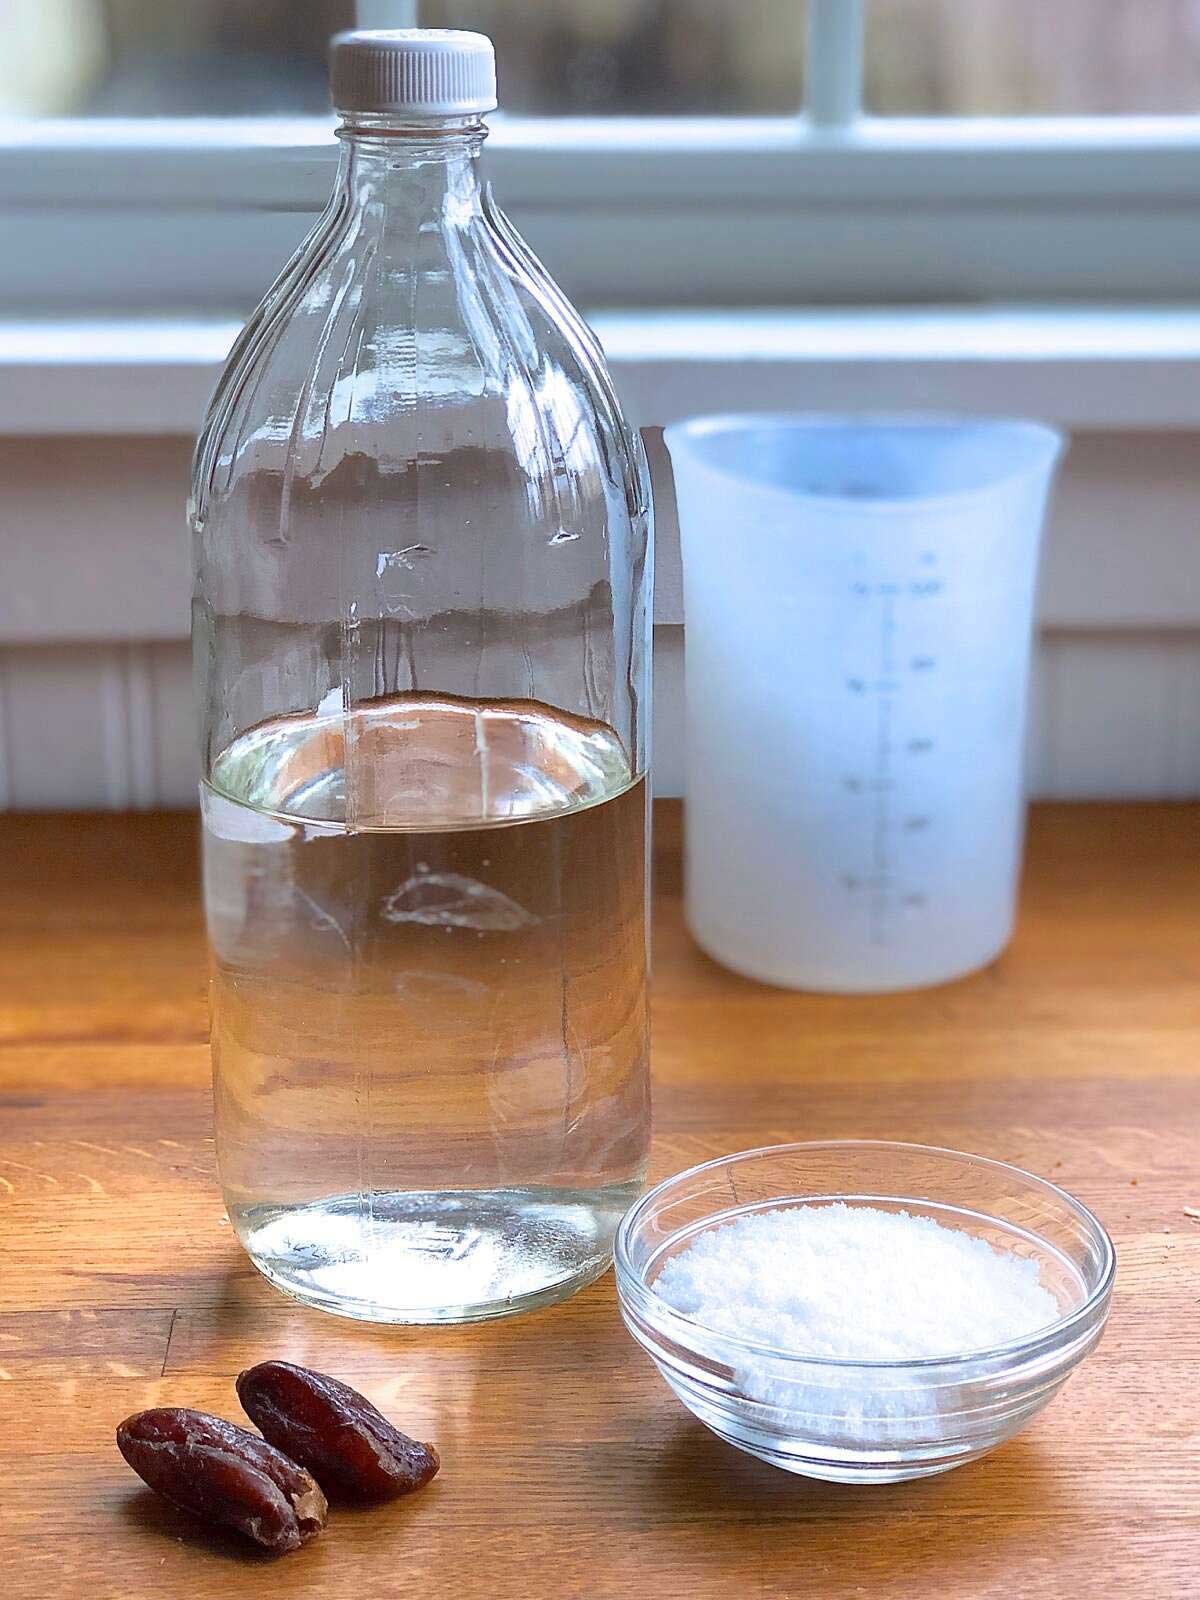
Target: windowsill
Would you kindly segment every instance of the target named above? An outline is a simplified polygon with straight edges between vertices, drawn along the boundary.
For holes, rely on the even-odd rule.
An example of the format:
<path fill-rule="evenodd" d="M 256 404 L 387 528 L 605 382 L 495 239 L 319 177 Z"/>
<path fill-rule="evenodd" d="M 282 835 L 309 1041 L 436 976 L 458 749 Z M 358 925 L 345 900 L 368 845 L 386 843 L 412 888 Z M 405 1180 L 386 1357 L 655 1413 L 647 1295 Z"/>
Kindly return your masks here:
<path fill-rule="evenodd" d="M 1200 308 L 1190 307 L 983 307 L 599 312 L 591 314 L 628 407 L 642 425 L 657 425 L 704 409 L 881 409 L 910 407 L 1028 412 L 1073 429 L 1178 429 L 1200 427 Z M 193 434 L 239 323 L 231 318 L 77 318 L 0 322 L 0 436 Z"/>

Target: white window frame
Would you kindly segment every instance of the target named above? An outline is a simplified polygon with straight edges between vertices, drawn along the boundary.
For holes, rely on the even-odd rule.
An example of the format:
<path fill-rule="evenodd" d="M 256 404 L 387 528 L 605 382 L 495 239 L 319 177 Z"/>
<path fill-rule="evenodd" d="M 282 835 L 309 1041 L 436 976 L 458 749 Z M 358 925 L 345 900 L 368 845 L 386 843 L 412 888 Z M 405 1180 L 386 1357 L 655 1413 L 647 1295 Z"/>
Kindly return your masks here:
<path fill-rule="evenodd" d="M 586 304 L 725 305 L 1119 298 L 1155 301 L 1193 297 L 1200 258 L 1200 132 L 1194 118 L 1000 121 L 863 120 L 844 130 L 817 130 L 797 120 L 497 120 L 486 161 L 502 201 L 574 296 Z M 328 122 L 217 121 L 0 124 L 0 315 L 60 309 L 249 309 L 329 190 L 336 153 Z"/>

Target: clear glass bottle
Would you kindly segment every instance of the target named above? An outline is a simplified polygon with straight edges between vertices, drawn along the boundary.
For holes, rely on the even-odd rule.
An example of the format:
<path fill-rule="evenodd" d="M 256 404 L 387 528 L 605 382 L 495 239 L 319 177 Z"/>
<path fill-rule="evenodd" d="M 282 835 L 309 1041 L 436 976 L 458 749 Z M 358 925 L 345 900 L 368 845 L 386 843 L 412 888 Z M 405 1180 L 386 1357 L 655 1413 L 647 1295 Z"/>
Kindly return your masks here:
<path fill-rule="evenodd" d="M 646 965 L 649 493 L 639 437 L 624 422 L 597 342 L 478 182 L 484 111 L 495 107 L 492 47 L 481 35 L 413 32 L 343 34 L 333 43 L 334 100 L 342 116 L 340 174 L 327 210 L 245 328 L 226 365 L 197 448 L 191 509 L 196 559 L 194 635 L 203 730 L 205 885 L 213 967 L 212 1028 L 218 1158 L 229 1216 L 256 1266 L 281 1288 L 316 1306 L 372 1321 L 451 1321 L 499 1314 L 563 1298 L 608 1266 L 615 1223 L 644 1180 L 648 1138 Z"/>

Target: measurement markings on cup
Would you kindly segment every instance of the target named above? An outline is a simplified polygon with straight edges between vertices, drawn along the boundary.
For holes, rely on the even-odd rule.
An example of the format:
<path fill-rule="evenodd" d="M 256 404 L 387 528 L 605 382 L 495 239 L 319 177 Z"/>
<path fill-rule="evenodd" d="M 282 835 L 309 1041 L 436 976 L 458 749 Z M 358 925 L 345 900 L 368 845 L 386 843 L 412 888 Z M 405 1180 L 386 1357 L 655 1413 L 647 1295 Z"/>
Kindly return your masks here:
<path fill-rule="evenodd" d="M 897 908 L 916 911 L 926 906 L 928 897 L 920 888 L 905 881 L 899 854 L 905 839 L 927 835 L 935 820 L 925 809 L 905 810 L 902 804 L 904 767 L 908 760 L 929 756 L 935 749 L 935 739 L 925 731 L 897 739 L 904 689 L 915 678 L 917 687 L 938 671 L 937 657 L 924 650 L 903 650 L 902 603 L 926 601 L 943 593 L 942 580 L 927 573 L 909 580 L 855 581 L 850 586 L 854 598 L 879 602 L 878 652 L 875 672 L 847 677 L 845 687 L 852 695 L 874 697 L 876 711 L 870 770 L 846 773 L 842 785 L 851 794 L 871 797 L 870 855 L 866 870 L 845 871 L 841 880 L 846 892 L 866 896 L 872 943 L 886 946 L 892 933 L 891 913 Z M 936 565 L 936 553 L 924 550 L 918 560 L 924 569 Z"/>

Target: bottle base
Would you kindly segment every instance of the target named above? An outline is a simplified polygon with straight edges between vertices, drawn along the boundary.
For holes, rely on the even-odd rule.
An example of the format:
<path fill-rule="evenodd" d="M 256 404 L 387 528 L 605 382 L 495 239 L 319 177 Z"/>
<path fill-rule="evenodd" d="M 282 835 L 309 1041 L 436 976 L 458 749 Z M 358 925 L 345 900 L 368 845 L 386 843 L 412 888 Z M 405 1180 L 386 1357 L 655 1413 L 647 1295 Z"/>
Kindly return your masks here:
<path fill-rule="evenodd" d="M 262 1206 L 230 1210 L 231 1219 L 256 1268 L 275 1286 L 309 1306 L 351 1319 L 388 1324 L 458 1323 L 504 1316 L 562 1301 L 601 1275 L 611 1264 L 613 1237 L 622 1214 L 642 1190 L 640 1182 L 594 1191 L 513 1189 L 482 1191 L 343 1195 L 295 1207 Z"/>

